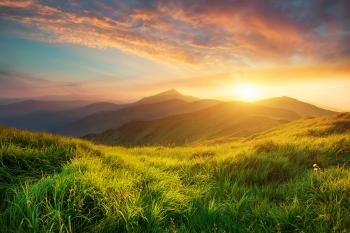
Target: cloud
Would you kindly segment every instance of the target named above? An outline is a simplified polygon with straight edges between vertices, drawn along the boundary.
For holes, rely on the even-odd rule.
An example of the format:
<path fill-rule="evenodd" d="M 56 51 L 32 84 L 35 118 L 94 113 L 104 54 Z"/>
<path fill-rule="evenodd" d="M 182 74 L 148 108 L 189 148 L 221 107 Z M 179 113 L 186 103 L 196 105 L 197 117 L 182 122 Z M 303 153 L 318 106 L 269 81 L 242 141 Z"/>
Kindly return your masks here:
<path fill-rule="evenodd" d="M 0 15 L 2 19 L 15 21 L 21 24 L 39 29 L 40 33 L 26 36 L 55 43 L 71 43 L 100 48 L 108 47 L 115 48 L 142 56 L 162 61 L 196 65 L 225 63 L 235 66 L 256 66 L 270 64 L 306 62 L 344 61 L 350 57 L 350 46 L 348 42 L 350 35 L 350 2 L 345 0 L 310 0 L 304 1 L 296 0 L 290 1 L 228 0 L 206 1 L 189 0 L 171 1 L 160 0 L 144 1 L 139 0 L 133 1 L 89 1 L 18 0 L 0 2 Z"/>

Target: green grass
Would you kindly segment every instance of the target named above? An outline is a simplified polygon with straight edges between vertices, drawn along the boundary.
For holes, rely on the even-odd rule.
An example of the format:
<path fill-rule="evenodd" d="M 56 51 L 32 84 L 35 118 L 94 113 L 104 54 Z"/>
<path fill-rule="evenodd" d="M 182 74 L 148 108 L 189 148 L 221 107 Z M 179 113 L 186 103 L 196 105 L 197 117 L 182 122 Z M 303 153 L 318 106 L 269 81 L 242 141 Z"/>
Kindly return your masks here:
<path fill-rule="evenodd" d="M 350 137 L 349 128 L 350 116 L 344 114 L 333 117 L 312 118 L 296 121 L 248 138 L 219 144 L 169 148 L 163 147 L 138 147 L 132 148 L 96 146 L 85 141 L 10 129 L 0 129 L 0 181 L 1 201 L 0 232 L 350 232 L 350 226 Z M 314 162 L 321 168 L 317 171 L 312 170 Z"/>

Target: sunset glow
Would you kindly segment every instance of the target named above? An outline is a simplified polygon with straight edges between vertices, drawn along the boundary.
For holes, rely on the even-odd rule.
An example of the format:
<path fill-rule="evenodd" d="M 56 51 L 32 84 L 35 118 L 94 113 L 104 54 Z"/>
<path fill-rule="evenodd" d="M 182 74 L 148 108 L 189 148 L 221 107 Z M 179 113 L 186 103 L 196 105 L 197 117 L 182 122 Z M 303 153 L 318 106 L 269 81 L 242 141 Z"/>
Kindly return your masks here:
<path fill-rule="evenodd" d="M 0 66 L 0 98 L 60 96 L 105 100 L 126 101 L 134 100 L 143 96 L 171 88 L 182 90 L 189 94 L 211 98 L 221 96 L 229 86 L 234 87 L 243 83 L 249 83 L 269 89 L 262 97 L 273 95 L 284 95 L 350 110 L 350 59 L 349 46 L 350 32 L 349 1 L 264 1 L 151 1 L 90 1 L 66 3 L 59 1 L 6 1 L 0 1 L 0 47 L 1 51 Z M 253 91 L 246 90 L 237 96 L 243 100 L 253 100 L 260 97 Z M 341 100 L 324 97 L 329 92 L 342 96 Z M 310 85 L 320 88 L 315 92 L 307 91 Z M 232 89 L 228 95 L 236 95 Z"/>
<path fill-rule="evenodd" d="M 286 232 L 350 232 L 350 0 L 0 0 L 0 232 L 45 232 L 94 233 L 123 232 L 127 233 L 198 232 L 204 233 L 217 232 L 253 233 Z"/>
<path fill-rule="evenodd" d="M 240 100 L 247 101 L 253 101 L 258 99 L 261 98 L 261 95 L 259 87 L 247 84 L 242 84 L 244 85 L 240 85 L 235 88 L 235 97 Z"/>

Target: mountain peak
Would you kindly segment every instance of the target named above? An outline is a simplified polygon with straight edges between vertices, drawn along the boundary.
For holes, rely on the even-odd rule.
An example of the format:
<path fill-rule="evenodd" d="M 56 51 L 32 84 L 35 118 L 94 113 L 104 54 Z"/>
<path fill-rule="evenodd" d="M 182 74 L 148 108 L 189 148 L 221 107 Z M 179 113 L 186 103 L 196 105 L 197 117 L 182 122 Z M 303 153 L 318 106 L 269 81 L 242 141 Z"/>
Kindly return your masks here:
<path fill-rule="evenodd" d="M 171 95 L 169 94 L 176 95 L 181 95 L 182 97 L 182 94 L 175 89 L 174 88 L 170 88 L 172 89 L 169 89 L 165 91 L 158 94 L 156 95 Z"/>
<path fill-rule="evenodd" d="M 295 112 L 301 116 L 305 117 L 316 116 L 329 115 L 336 114 L 336 112 L 321 108 L 318 107 L 309 103 L 304 102 L 297 99 L 286 96 L 282 96 L 280 97 L 275 97 L 268 99 L 261 100 L 256 102 L 257 104 L 269 107 L 285 109 Z"/>
<path fill-rule="evenodd" d="M 265 99 L 259 101 L 268 101 L 266 100 L 270 101 L 275 100 L 273 101 L 277 100 L 284 101 L 289 100 L 294 101 L 298 101 L 300 100 L 287 96 L 277 96 L 279 97 L 274 97 L 266 99 Z M 257 102 L 259 102 L 258 100 Z"/>
<path fill-rule="evenodd" d="M 189 102 L 197 100 L 197 98 L 191 96 L 187 96 L 182 94 L 175 89 L 172 88 L 163 92 L 147 97 L 143 98 L 136 103 L 148 104 L 166 101 L 173 99 L 181 100 Z"/>

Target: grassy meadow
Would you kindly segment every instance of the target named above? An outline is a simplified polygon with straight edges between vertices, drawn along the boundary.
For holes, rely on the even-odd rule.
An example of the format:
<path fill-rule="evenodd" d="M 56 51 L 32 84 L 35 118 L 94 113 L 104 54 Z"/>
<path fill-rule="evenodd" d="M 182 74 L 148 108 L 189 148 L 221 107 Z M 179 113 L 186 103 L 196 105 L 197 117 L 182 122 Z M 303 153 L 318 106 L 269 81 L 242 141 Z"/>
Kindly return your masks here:
<path fill-rule="evenodd" d="M 86 141 L 5 128 L 0 128 L 0 232 L 264 232 L 350 232 L 350 144 L 350 114 L 341 114 L 336 116 L 311 118 L 295 121 L 247 138 L 237 138 L 233 140 L 183 147 L 135 147 L 131 148 L 98 146 Z"/>

